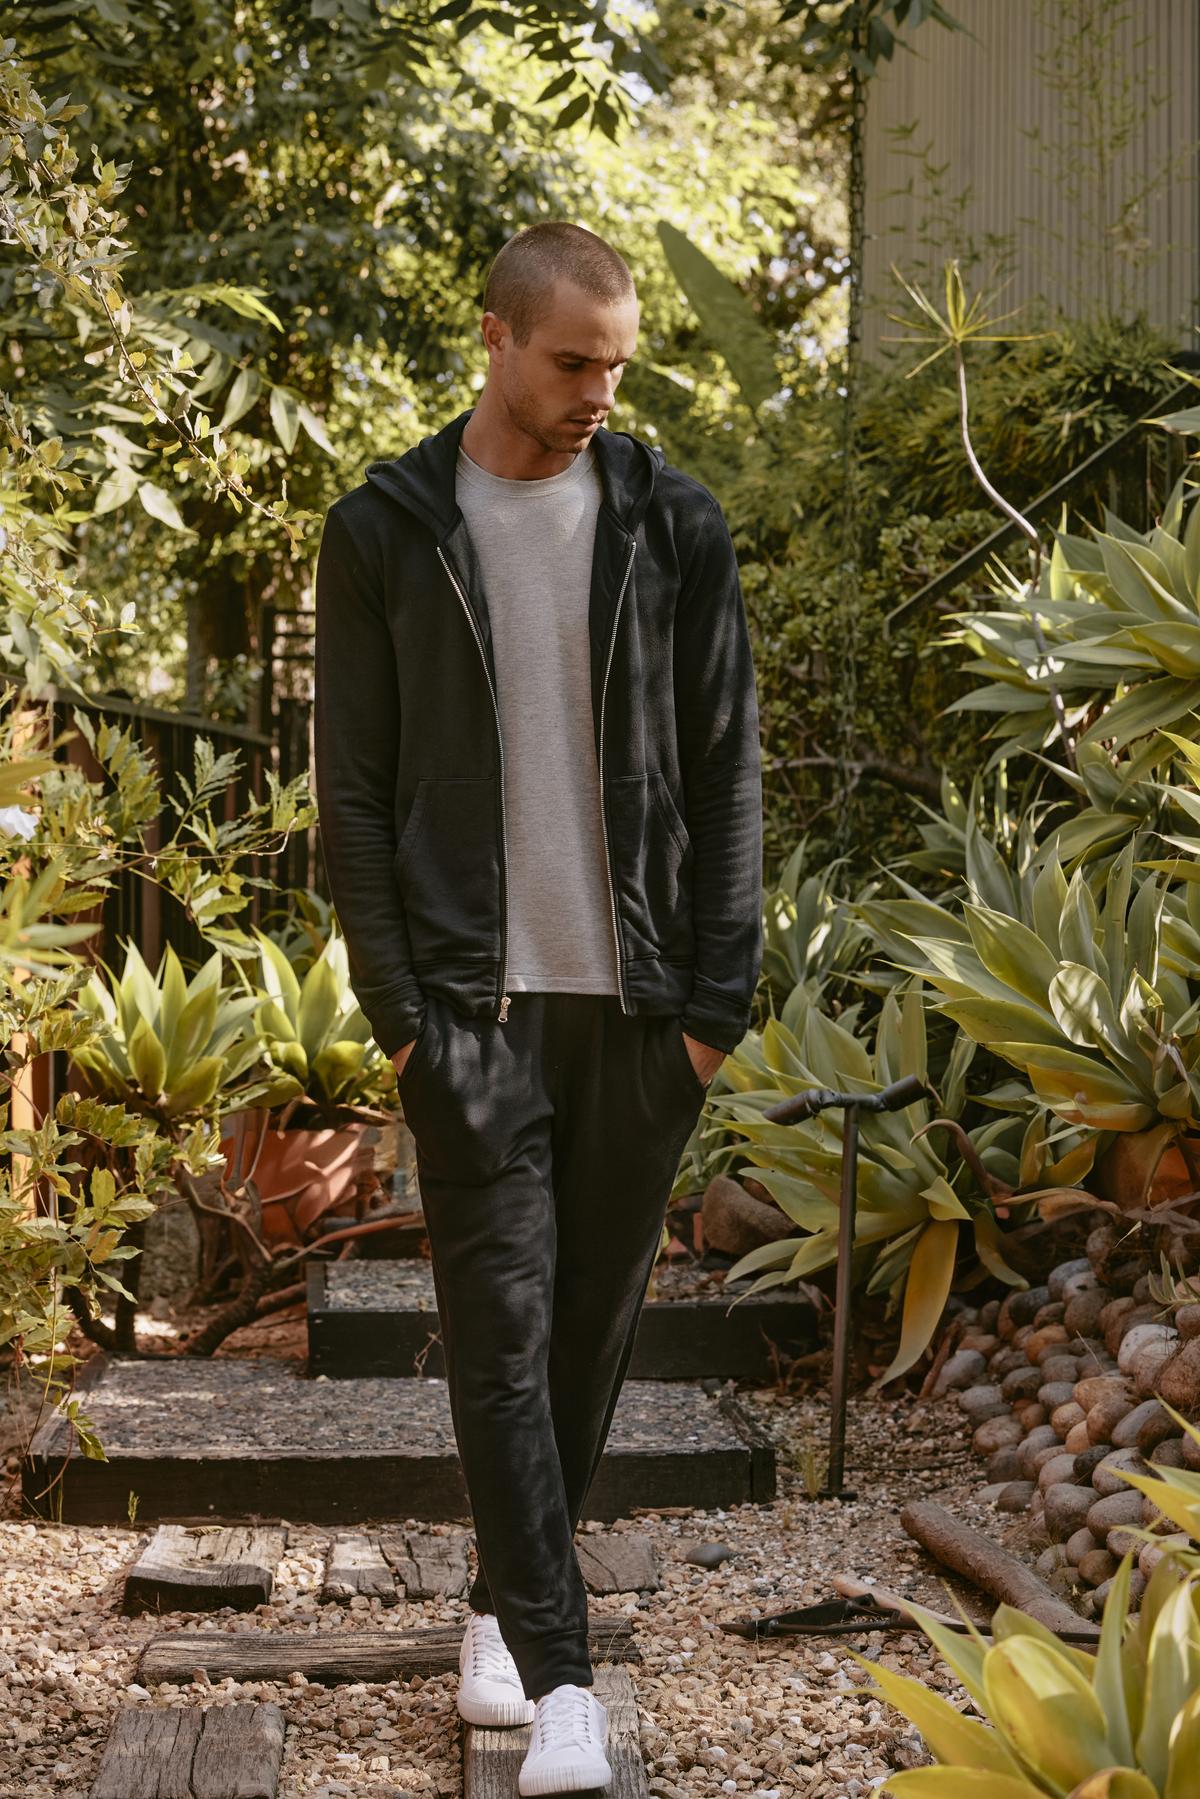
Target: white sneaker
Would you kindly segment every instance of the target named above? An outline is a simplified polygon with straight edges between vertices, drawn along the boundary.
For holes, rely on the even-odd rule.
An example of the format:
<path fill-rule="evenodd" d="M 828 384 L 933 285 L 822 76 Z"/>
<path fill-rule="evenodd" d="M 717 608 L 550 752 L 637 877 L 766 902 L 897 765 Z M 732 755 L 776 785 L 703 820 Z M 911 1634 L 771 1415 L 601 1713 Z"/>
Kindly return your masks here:
<path fill-rule="evenodd" d="M 461 1677 L 457 1697 L 457 1711 L 467 1722 L 481 1726 L 514 1726 L 530 1724 L 534 1719 L 535 1705 L 526 1698 L 516 1665 L 503 1639 L 495 1615 L 471 1611 L 460 1648 L 459 1663 Z"/>
<path fill-rule="evenodd" d="M 519 1773 L 518 1790 L 522 1796 L 593 1790 L 607 1786 L 613 1774 L 605 1752 L 608 1719 L 606 1707 L 596 1699 L 591 1688 L 565 1683 L 537 1700 L 530 1745 Z"/>

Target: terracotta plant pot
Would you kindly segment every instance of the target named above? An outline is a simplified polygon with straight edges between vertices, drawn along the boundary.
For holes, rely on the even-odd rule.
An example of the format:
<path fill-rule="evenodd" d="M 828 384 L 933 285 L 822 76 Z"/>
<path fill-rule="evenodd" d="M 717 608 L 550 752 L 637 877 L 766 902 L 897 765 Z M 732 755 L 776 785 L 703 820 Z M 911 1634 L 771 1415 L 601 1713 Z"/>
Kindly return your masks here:
<path fill-rule="evenodd" d="M 1185 1134 L 1182 1140 L 1177 1126 L 1168 1120 L 1143 1131 L 1119 1133 L 1097 1161 L 1096 1170 L 1102 1196 L 1123 1209 L 1154 1207 L 1196 1191 L 1200 1183 L 1189 1170 L 1184 1146 L 1192 1158 L 1193 1166 L 1200 1168 L 1200 1137 Z"/>
<path fill-rule="evenodd" d="M 261 1112 L 249 1111 L 235 1115 L 229 1137 L 223 1139 L 228 1180 L 233 1184 L 251 1171 L 262 1202 L 264 1235 L 269 1243 L 299 1245 L 310 1238 L 322 1217 L 333 1210 L 354 1211 L 377 1190 L 376 1157 L 381 1132 L 374 1126 L 357 1121 L 336 1129 L 278 1131 L 270 1122 L 265 1127 Z"/>

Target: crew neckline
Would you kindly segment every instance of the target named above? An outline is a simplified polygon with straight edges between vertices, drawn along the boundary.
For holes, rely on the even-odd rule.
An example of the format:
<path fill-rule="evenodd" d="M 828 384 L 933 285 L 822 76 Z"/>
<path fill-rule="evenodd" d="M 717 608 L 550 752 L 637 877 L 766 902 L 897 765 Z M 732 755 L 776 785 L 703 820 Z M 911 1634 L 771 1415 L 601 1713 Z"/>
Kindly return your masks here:
<path fill-rule="evenodd" d="M 595 462 L 594 447 L 590 444 L 576 454 L 572 462 L 564 469 L 553 476 L 529 479 L 501 477 L 476 462 L 460 443 L 458 447 L 457 464 L 458 473 L 468 484 L 513 496 L 530 497 L 555 492 L 572 485 L 586 474 Z"/>

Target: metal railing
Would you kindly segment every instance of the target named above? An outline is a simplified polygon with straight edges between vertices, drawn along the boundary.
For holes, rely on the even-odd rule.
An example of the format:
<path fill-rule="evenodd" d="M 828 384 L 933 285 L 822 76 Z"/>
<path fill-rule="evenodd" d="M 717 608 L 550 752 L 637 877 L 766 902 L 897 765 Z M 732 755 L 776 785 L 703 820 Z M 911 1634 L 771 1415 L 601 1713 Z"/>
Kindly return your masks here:
<path fill-rule="evenodd" d="M 91 781 L 105 778 L 85 738 L 72 726 L 74 710 L 119 726 L 131 723 L 142 746 L 155 760 L 163 798 L 179 791 L 178 776 L 192 779 L 196 739 L 207 738 L 216 754 L 237 753 L 240 766 L 213 809 L 216 816 L 233 821 L 266 792 L 265 772 L 269 769 L 283 782 L 309 767 L 309 704 L 302 697 L 276 696 L 269 730 L 163 709 L 115 695 L 79 696 L 50 685 L 35 704 L 47 711 L 50 736 L 69 729 L 74 733 L 58 754 L 83 769 Z M 119 939 L 131 937 L 152 969 L 169 943 L 190 972 L 212 952 L 181 903 L 138 869 L 120 868 L 113 874 L 111 887 L 92 917 L 101 928 L 81 946 L 85 955 L 111 958 Z M 245 857 L 245 873 L 271 879 L 271 889 L 253 888 L 239 919 L 260 924 L 274 892 L 293 886 L 325 888 L 313 832 L 290 834 L 277 855 Z M 145 832 L 150 851 L 161 841 L 162 819 Z"/>
<path fill-rule="evenodd" d="M 1057 520 L 1063 503 L 1080 509 L 1083 502 L 1101 492 L 1107 505 L 1136 530 L 1150 528 L 1155 500 L 1169 490 L 1187 460 L 1183 440 L 1157 427 L 1155 421 L 1197 399 L 1196 383 L 1184 382 L 1157 402 L 1152 413 L 1145 414 L 1106 444 L 1099 447 L 1056 483 L 1019 509 L 1035 526 Z M 953 592 L 1020 534 L 1018 526 L 1005 519 L 988 536 L 885 615 L 884 630 L 887 636 L 914 613 Z M 1174 359 L 1179 366 L 1200 368 L 1200 354 L 1183 350 Z"/>

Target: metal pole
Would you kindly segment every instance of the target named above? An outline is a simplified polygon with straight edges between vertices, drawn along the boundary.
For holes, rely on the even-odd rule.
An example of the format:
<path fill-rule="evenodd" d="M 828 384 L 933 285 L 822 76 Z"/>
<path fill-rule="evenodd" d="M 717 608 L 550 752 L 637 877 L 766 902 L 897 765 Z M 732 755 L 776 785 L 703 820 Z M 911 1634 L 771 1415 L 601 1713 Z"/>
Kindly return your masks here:
<path fill-rule="evenodd" d="M 836 1302 L 831 1395 L 830 1449 L 826 1481 L 821 1496 L 849 1500 L 857 1496 L 844 1486 L 846 1425 L 851 1323 L 852 1258 L 855 1237 L 859 1111 L 858 1105 L 849 1105 L 844 1112 L 836 1283 Z"/>

